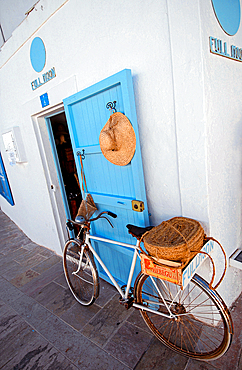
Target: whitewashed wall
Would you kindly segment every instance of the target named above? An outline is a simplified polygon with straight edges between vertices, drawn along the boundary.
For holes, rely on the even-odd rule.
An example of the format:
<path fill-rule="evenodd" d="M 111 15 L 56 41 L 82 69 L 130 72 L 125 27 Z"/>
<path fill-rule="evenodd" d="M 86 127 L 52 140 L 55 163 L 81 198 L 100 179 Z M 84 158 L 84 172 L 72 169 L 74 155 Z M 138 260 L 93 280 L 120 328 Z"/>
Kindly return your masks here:
<path fill-rule="evenodd" d="M 2 32 L 0 32 L 0 45 L 1 47 L 4 42 L 4 40 L 8 40 L 11 36 L 14 29 L 23 21 L 26 16 L 26 11 L 27 13 L 30 9 L 36 2 L 35 0 L 24 0 L 20 1 L 12 0 L 0 0 L 0 23 L 2 28 Z"/>
<path fill-rule="evenodd" d="M 231 45 L 242 48 L 242 23 L 234 36 L 228 36 L 221 28 L 213 12 L 211 1 L 200 1 L 201 11 L 202 37 L 204 65 L 205 107 L 207 146 L 207 166 L 210 230 L 211 234 L 220 241 L 225 248 L 228 258 L 236 248 L 241 247 L 241 200 L 242 178 L 242 106 L 240 96 L 241 88 L 239 82 L 242 77 L 242 63 L 209 53 L 209 36 L 215 37 L 227 43 L 228 53 Z M 240 294 L 242 287 L 242 271 L 235 268 L 230 267 L 220 290 L 225 295 L 228 302 L 232 301 L 234 296 Z M 218 267 L 219 263 L 222 271 L 222 258 L 219 254 L 216 263 Z"/>
<path fill-rule="evenodd" d="M 2 132 L 15 125 L 21 126 L 28 163 L 12 167 L 6 166 L 16 205 L 12 208 L 1 196 L 0 203 L 3 210 L 36 242 L 62 253 L 51 193 L 49 187 L 51 179 L 46 179 L 43 166 L 43 160 L 36 132 L 37 120 L 30 117 L 42 112 L 39 96 L 48 91 L 51 106 L 61 103 L 62 99 L 99 81 L 125 68 L 132 70 L 148 201 L 152 224 L 157 224 L 165 219 L 179 215 L 195 218 L 202 222 L 207 232 L 220 240 L 229 256 L 241 243 L 240 227 L 241 213 L 241 128 L 240 84 L 241 64 L 209 53 L 209 36 L 229 38 L 221 29 L 213 12 L 211 1 L 187 0 L 180 2 L 174 0 L 126 1 L 70 0 L 65 2 L 60 0 L 49 1 L 40 0 L 35 9 L 14 33 L 12 38 L 5 44 L 0 54 L 1 69 L 0 74 L 1 93 L 0 106 L 0 127 Z M 37 76 L 30 63 L 29 52 L 32 39 L 37 36 L 41 37 L 45 44 L 47 55 L 46 71 L 55 66 L 57 77 L 33 92 L 30 84 Z M 242 289 L 238 279 L 241 274 L 231 267 L 221 288 L 223 296 L 233 281 L 234 289 L 225 295 L 229 305 Z M 240 46 L 241 28 L 232 39 L 234 44 Z M 3 153 L 3 144 L 0 138 L 0 148 Z"/>

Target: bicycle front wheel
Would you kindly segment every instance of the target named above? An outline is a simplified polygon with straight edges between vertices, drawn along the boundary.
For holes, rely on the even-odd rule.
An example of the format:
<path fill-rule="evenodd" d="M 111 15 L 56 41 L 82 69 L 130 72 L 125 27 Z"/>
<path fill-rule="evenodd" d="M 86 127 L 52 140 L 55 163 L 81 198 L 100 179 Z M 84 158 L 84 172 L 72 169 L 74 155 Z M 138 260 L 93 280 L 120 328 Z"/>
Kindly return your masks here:
<path fill-rule="evenodd" d="M 87 246 L 83 246 L 82 242 L 76 239 L 67 241 L 65 246 L 63 256 L 63 263 L 65 276 L 69 287 L 73 295 L 77 301 L 81 304 L 86 306 L 91 305 L 98 296 L 99 292 L 99 279 L 98 274 L 93 256 L 91 252 Z M 82 252 L 82 247 L 84 249 Z"/>
<path fill-rule="evenodd" d="M 222 356 L 228 349 L 232 341 L 233 327 L 231 316 L 224 302 L 217 292 L 210 289 L 207 282 L 198 275 L 194 276 L 187 287 L 183 291 L 177 285 L 144 274 L 140 274 L 135 287 L 136 302 L 144 306 L 144 310 L 140 311 L 145 322 L 157 338 L 164 344 L 170 348 L 183 355 L 200 360 L 214 360 Z M 158 314 L 162 313 L 168 315 L 168 307 L 173 317 L 165 317 Z M 155 310 L 152 312 L 146 311 L 145 308 Z"/>

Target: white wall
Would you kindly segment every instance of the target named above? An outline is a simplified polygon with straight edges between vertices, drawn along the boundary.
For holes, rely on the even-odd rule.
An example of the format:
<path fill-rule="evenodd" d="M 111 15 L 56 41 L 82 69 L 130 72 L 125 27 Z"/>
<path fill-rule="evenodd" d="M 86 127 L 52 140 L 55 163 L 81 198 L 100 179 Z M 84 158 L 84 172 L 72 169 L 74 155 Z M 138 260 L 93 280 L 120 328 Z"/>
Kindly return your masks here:
<path fill-rule="evenodd" d="M 39 97 L 42 93 L 48 91 L 51 106 L 56 103 L 56 91 L 60 91 L 59 84 L 68 79 L 70 75 L 76 74 L 78 91 L 125 68 L 131 68 L 134 78 L 134 85 L 146 179 L 153 179 L 146 182 L 152 220 L 156 223 L 175 214 L 181 214 L 176 152 L 176 137 L 174 127 L 174 116 L 173 89 L 171 76 L 170 47 L 168 33 L 168 24 L 166 3 L 157 4 L 157 1 L 142 4 L 137 0 L 130 3 L 120 2 L 119 6 L 110 1 L 107 6 L 108 12 L 101 6 L 99 1 L 83 2 L 72 0 L 55 12 L 53 2 L 51 10 L 47 9 L 48 1 L 43 1 L 38 4 L 37 11 L 31 13 L 25 26 L 24 22 L 15 32 L 15 38 L 4 45 L 1 56 L 3 66 L 1 70 L 2 83 L 8 85 L 5 105 L 1 107 L 3 111 L 1 129 L 3 131 L 17 122 L 28 132 L 25 139 L 28 154 L 28 164 L 24 165 L 27 172 L 21 182 L 21 171 L 18 178 L 12 174 L 20 170 L 20 166 L 11 169 L 9 175 L 16 203 L 14 209 L 4 203 L 2 207 L 14 218 L 16 222 L 36 240 L 48 245 L 48 238 L 33 228 L 30 224 L 33 218 L 30 212 L 30 219 L 22 220 L 20 203 L 24 202 L 27 208 L 32 201 L 22 190 L 22 185 L 29 177 L 31 189 L 41 190 L 33 186 L 31 172 L 33 168 L 38 169 L 39 185 L 46 182 L 35 148 L 36 144 L 30 116 L 41 109 Z M 31 66 L 29 56 L 31 41 L 37 35 L 44 40 L 47 52 L 46 71 L 55 65 L 57 77 L 33 92 L 30 83 L 38 76 Z M 47 191 L 42 184 L 41 192 L 45 199 L 41 204 L 41 209 L 46 209 L 48 202 Z M 46 19 L 53 13 L 49 21 L 40 26 L 40 18 L 46 12 Z M 35 23 L 38 30 L 31 38 L 25 40 L 29 31 L 33 30 Z M 14 54 L 13 48 L 18 49 L 17 42 L 23 46 Z M 59 95 L 60 100 L 67 96 L 66 91 Z M 61 6 L 61 1 L 55 1 L 55 7 Z M 11 96 L 14 91 L 14 111 Z M 44 217 L 50 217 L 49 209 Z M 26 104 L 34 100 L 35 104 Z M 53 224 L 51 218 L 47 224 Z M 69 30 L 69 33 L 62 30 Z"/>
<path fill-rule="evenodd" d="M 206 133 L 207 137 L 207 164 L 209 199 L 209 208 L 210 230 L 211 234 L 221 242 L 225 249 L 228 257 L 233 253 L 236 248 L 241 247 L 241 216 L 242 158 L 242 106 L 240 96 L 241 88 L 239 82 L 242 77 L 242 66 L 241 62 L 231 60 L 227 58 L 216 55 L 209 52 L 209 37 L 212 36 L 227 42 L 228 52 L 231 45 L 242 47 L 242 23 L 237 33 L 233 36 L 229 36 L 223 31 L 214 15 L 211 2 L 205 2 L 201 1 L 201 23 L 203 24 L 202 33 L 204 67 L 205 103 L 207 127 Z M 227 301 L 232 302 L 234 294 L 239 294 L 242 288 L 242 271 L 230 266 L 226 278 L 221 286 L 221 290 L 226 292 Z M 221 254 L 217 260 L 217 266 L 221 271 L 223 267 Z"/>
<path fill-rule="evenodd" d="M 104 4 L 97 0 L 81 1 L 41 0 L 25 22 L 16 29 L 12 37 L 4 46 L 0 55 L 0 84 L 7 87 L 0 101 L 1 116 L 0 121 L 1 132 L 14 125 L 21 127 L 28 160 L 27 164 L 6 167 L 16 203 L 12 208 L 1 196 L 0 206 L 34 241 L 60 251 L 60 244 L 49 184 L 44 174 L 43 163 L 35 130 L 38 121 L 32 120 L 31 116 L 43 111 L 39 99 L 40 94 L 48 92 L 51 106 L 61 103 L 62 99 L 99 81 L 125 68 L 132 70 L 148 201 L 152 224 L 157 224 L 168 218 L 181 215 L 194 218 L 201 221 L 207 233 L 219 239 L 229 256 L 241 243 L 240 227 L 241 213 L 241 129 L 240 84 L 241 64 L 209 53 L 209 36 L 232 40 L 234 44 L 240 46 L 241 28 L 234 37 L 227 36 L 221 29 L 213 12 L 211 1 L 185 0 L 179 3 L 175 0 L 117 1 L 106 0 Z M 46 71 L 55 66 L 57 77 L 33 92 L 30 84 L 38 75 L 32 68 L 29 57 L 30 44 L 35 36 L 43 38 L 47 53 Z M 235 287 L 225 296 L 229 304 L 242 289 L 237 280 L 241 274 L 231 267 L 221 288 L 225 292 L 232 281 Z M 3 152 L 3 145 L 0 139 L 0 148 Z"/>
<path fill-rule="evenodd" d="M 25 13 L 30 10 L 30 8 L 38 1 L 32 0 L 23 0 L 19 1 L 13 0 L 0 0 L 0 22 L 5 41 L 6 40 L 7 40 L 11 37 L 12 33 L 23 20 L 25 19 L 26 15 Z M 0 32 L 0 46 L 2 45 L 4 41 Z"/>

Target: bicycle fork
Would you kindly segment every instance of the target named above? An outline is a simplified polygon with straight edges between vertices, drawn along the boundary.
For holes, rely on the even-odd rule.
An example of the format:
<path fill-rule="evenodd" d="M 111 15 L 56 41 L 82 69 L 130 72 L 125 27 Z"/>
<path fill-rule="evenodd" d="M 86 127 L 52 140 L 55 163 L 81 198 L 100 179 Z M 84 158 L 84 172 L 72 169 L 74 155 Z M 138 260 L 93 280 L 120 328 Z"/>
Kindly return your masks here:
<path fill-rule="evenodd" d="M 79 256 L 80 256 L 77 270 L 71 273 L 74 275 L 77 275 L 81 269 L 82 262 L 84 251 L 84 247 L 85 249 L 84 243 L 81 247 L 81 251 L 82 252 L 78 251 Z"/>

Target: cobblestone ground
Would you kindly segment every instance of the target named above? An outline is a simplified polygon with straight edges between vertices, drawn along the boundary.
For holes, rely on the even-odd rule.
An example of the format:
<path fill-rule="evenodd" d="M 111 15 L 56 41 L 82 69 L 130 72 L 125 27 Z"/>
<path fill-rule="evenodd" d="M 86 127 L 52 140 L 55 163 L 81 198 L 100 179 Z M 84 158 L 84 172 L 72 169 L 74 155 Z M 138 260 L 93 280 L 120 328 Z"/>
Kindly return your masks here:
<path fill-rule="evenodd" d="M 64 278 L 61 258 L 49 250 L 34 243 L 0 210 L 0 365 L 0 369 L 8 370 L 33 369 L 88 369 L 119 370 L 132 369 L 141 370 L 148 369 L 181 370 L 208 370 L 212 369 L 237 370 L 242 370 L 241 353 L 242 338 L 241 327 L 242 296 L 235 302 L 231 310 L 235 328 L 234 340 L 228 352 L 220 359 L 209 363 L 191 360 L 179 355 L 165 347 L 157 340 L 153 336 L 143 321 L 138 311 L 131 309 L 127 311 L 119 304 L 116 290 L 106 282 L 101 281 L 101 289 L 100 296 L 92 306 L 84 307 L 78 304 L 74 299 L 68 289 Z"/>

